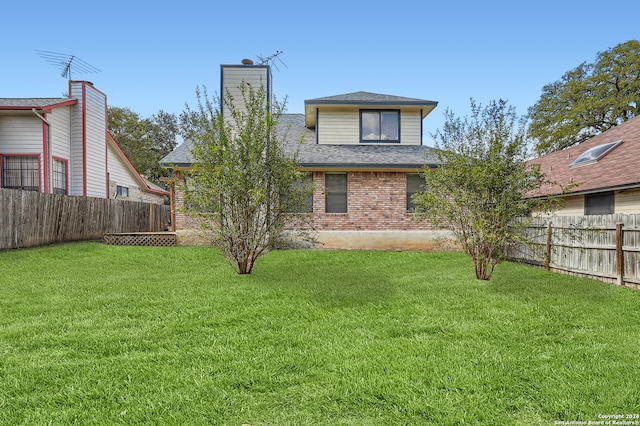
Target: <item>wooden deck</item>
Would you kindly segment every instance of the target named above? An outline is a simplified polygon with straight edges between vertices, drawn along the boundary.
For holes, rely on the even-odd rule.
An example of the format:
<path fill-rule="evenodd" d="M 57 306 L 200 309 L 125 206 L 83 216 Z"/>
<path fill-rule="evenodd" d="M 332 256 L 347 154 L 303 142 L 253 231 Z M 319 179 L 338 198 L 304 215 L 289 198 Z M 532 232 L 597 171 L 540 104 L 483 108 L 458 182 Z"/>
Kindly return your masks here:
<path fill-rule="evenodd" d="M 131 246 L 176 246 L 176 236 L 174 232 L 134 232 L 132 233 L 112 233 L 104 234 L 104 239 L 105 243 L 110 245 Z"/>

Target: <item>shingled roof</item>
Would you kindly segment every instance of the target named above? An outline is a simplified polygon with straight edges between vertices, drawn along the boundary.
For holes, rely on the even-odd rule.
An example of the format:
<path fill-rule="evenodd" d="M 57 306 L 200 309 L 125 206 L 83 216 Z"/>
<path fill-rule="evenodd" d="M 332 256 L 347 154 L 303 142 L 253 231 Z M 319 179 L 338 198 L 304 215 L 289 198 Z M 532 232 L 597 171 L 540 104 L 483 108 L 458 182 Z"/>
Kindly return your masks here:
<path fill-rule="evenodd" d="M 285 140 L 287 151 L 292 155 L 297 152 L 298 164 L 303 168 L 309 169 L 336 170 L 372 169 L 381 170 L 410 169 L 419 169 L 425 164 L 431 167 L 437 167 L 439 163 L 432 148 L 421 145 L 382 145 L 378 144 L 370 145 L 363 144 L 341 145 L 320 145 L 315 143 L 315 131 L 305 127 L 305 114 L 283 114 L 278 121 L 277 134 Z M 193 144 L 189 141 L 185 141 L 172 152 L 161 160 L 161 165 L 167 167 L 189 167 L 193 161 L 190 151 Z"/>
<path fill-rule="evenodd" d="M 547 179 L 556 183 L 552 185 L 544 185 L 535 195 L 558 194 L 562 192 L 562 188 L 571 183 L 578 184 L 569 191 L 573 194 L 580 194 L 640 187 L 640 117 L 635 117 L 619 125 L 576 146 L 531 160 L 529 164 L 539 164 L 542 172 L 546 175 Z M 601 158 L 596 161 L 590 161 L 583 165 L 571 165 L 579 156 L 588 150 L 597 146 L 618 141 L 623 141 Z"/>
<path fill-rule="evenodd" d="M 69 98 L 0 98 L 0 109 L 9 110 L 22 110 L 35 108 L 42 110 L 63 104 L 75 103 L 77 99 Z"/>
<path fill-rule="evenodd" d="M 316 109 L 323 106 L 342 107 L 365 106 L 369 108 L 374 107 L 378 108 L 391 107 L 400 107 L 412 109 L 421 109 L 421 116 L 423 119 L 438 105 L 437 101 L 413 98 L 359 91 L 351 93 L 305 100 L 305 104 L 306 126 L 312 128 L 316 126 Z"/>

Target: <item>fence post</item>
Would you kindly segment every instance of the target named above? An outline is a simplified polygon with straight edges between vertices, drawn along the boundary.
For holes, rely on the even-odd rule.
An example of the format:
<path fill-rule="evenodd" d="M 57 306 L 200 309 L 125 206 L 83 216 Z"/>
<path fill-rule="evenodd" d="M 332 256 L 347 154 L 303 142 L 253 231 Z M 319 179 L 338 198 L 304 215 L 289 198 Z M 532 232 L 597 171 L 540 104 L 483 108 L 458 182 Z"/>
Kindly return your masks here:
<path fill-rule="evenodd" d="M 546 240 L 545 257 L 544 266 L 546 270 L 550 270 L 551 247 L 552 235 L 552 223 L 550 220 L 547 225 L 547 236 Z"/>
<path fill-rule="evenodd" d="M 616 266 L 617 284 L 622 286 L 624 283 L 624 263 L 623 240 L 623 223 L 616 223 L 616 232 L 615 236 L 616 240 Z"/>
<path fill-rule="evenodd" d="M 149 203 L 149 232 L 154 232 L 155 230 L 155 222 L 154 207 L 153 203 Z"/>

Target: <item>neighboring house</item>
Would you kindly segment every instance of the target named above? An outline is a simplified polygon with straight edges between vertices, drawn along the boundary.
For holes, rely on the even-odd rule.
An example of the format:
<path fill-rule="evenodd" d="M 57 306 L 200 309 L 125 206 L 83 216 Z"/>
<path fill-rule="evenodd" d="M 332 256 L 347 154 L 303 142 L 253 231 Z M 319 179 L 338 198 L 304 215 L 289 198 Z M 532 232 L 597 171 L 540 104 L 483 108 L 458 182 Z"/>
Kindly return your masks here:
<path fill-rule="evenodd" d="M 314 184 L 312 209 L 314 227 L 318 233 L 318 239 L 325 247 L 399 249 L 418 249 L 432 247 L 440 238 L 450 236 L 447 232 L 439 230 L 428 223 L 413 220 L 411 197 L 420 187 L 423 180 L 418 176 L 424 165 L 431 168 L 439 166 L 432 149 L 422 145 L 423 120 L 438 104 L 433 101 L 363 92 L 305 100 L 305 114 L 286 114 L 280 117 L 277 131 L 286 138 L 291 153 L 297 150 L 299 166 Z M 270 94 L 272 82 L 270 68 L 264 65 L 221 65 L 221 92 L 234 91 L 243 79 L 252 84 L 263 82 Z M 172 169 L 180 181 L 192 164 L 191 146 L 187 140 L 161 161 L 161 165 Z M 177 184 L 173 198 L 176 212 L 174 223 L 177 230 L 185 230 L 195 226 L 188 217 L 181 213 L 182 192 Z M 298 144 L 304 135 L 304 144 Z"/>
<path fill-rule="evenodd" d="M 107 129 L 107 109 L 106 96 L 87 81 L 69 81 L 69 98 L 0 98 L 0 187 L 68 195 L 107 198 L 122 198 L 153 203 L 163 203 L 168 191 L 146 181 L 134 168 Z"/>
<path fill-rule="evenodd" d="M 640 213 L 640 169 L 639 165 L 640 151 L 640 117 L 636 117 L 620 124 L 576 146 L 531 160 L 529 164 L 538 164 L 548 180 L 556 184 L 543 186 L 535 195 L 540 196 L 561 194 L 564 188 L 568 188 L 565 198 L 565 206 L 555 214 L 563 215 L 635 214 Z"/>

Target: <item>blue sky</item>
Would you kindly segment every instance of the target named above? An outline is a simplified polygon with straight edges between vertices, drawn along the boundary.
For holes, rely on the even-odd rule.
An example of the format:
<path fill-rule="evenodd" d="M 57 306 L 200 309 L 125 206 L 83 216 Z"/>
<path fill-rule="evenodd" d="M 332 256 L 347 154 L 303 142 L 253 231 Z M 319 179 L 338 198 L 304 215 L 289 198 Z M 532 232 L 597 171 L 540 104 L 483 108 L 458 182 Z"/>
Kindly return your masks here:
<path fill-rule="evenodd" d="M 438 107 L 424 120 L 425 145 L 434 144 L 430 134 L 442 126 L 447 107 L 459 116 L 468 115 L 470 97 L 483 105 L 494 99 L 507 99 L 520 116 L 539 99 L 543 85 L 559 80 L 563 74 L 583 62 L 594 62 L 597 53 L 629 40 L 640 38 L 637 22 L 640 11 L 640 2 L 605 3 L 588 0 L 486 1 L 382 1 L 356 2 L 328 0 L 323 2 L 235 1 L 220 7 L 219 2 L 186 0 L 178 2 L 116 1 L 53 2 L 36 0 L 25 2 L 12 1 L 2 7 L 0 74 L 0 97 L 60 97 L 68 88 L 60 70 L 43 59 L 35 50 L 72 54 L 101 71 L 97 73 L 72 73 L 74 79 L 89 80 L 106 95 L 109 105 L 128 108 L 147 118 L 161 110 L 179 114 L 187 103 L 194 106 L 196 86 L 206 86 L 211 93 L 219 90 L 220 64 L 237 64 L 244 58 L 257 59 L 282 51 L 273 74 L 275 95 L 280 99 L 287 97 L 288 113 L 304 113 L 304 100 L 353 92 L 365 91 L 439 101 Z"/>

